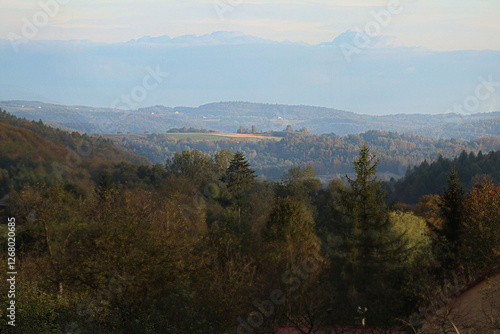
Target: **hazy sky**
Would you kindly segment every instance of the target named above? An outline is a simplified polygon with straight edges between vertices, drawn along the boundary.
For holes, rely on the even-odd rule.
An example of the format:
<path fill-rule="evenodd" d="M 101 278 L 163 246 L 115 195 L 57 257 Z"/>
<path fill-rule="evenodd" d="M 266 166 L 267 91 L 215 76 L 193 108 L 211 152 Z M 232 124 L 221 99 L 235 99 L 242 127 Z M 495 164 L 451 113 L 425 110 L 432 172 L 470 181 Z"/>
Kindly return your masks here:
<path fill-rule="evenodd" d="M 304 41 L 313 44 L 329 41 L 348 29 L 363 29 L 375 21 L 374 13 L 387 12 L 387 5 L 400 3 L 402 10 L 390 15 L 388 24 L 379 25 L 381 34 L 396 36 L 404 46 L 420 46 L 439 51 L 471 49 L 487 49 L 500 50 L 500 0 L 302 0 L 97 0 L 0 0 L 0 38 L 26 37 L 30 39 L 87 40 L 102 42 L 119 42 L 138 38 L 145 35 L 155 36 L 166 35 L 173 37 L 188 34 L 202 35 L 216 31 L 240 31 L 246 34 L 274 40 Z M 28 36 L 23 31 L 29 31 L 29 24 L 38 25 L 36 33 Z"/>

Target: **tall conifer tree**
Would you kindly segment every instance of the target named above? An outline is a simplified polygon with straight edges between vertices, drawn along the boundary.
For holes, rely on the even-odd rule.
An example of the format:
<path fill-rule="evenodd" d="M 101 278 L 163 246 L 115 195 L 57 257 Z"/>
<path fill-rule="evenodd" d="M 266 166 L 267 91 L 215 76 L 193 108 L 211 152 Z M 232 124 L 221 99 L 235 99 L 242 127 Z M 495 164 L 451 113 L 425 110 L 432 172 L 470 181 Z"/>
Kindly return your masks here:
<path fill-rule="evenodd" d="M 367 318 L 367 324 L 384 324 L 397 315 L 398 309 L 397 291 L 391 286 L 392 279 L 391 274 L 395 272 L 401 260 L 403 246 L 401 237 L 394 234 L 392 227 L 388 209 L 385 203 L 385 193 L 381 187 L 381 181 L 376 177 L 378 161 L 365 144 L 360 149 L 359 159 L 354 162 L 356 180 L 346 176 L 350 186 L 347 191 L 343 191 L 340 200 L 341 220 L 334 223 L 334 230 L 338 236 L 339 246 L 332 262 L 332 271 L 338 286 L 338 295 L 335 302 L 334 311 L 340 322 L 352 323 L 355 317 Z"/>
<path fill-rule="evenodd" d="M 448 187 L 442 196 L 442 202 L 440 206 L 441 214 L 445 221 L 442 231 L 443 235 L 446 239 L 453 251 L 458 246 L 459 236 L 460 238 L 463 222 L 463 212 L 465 196 L 465 192 L 458 177 L 457 173 L 454 167 L 453 167 L 448 178 Z"/>
<path fill-rule="evenodd" d="M 228 190 L 233 193 L 238 194 L 250 187 L 256 179 L 255 172 L 250 168 L 250 164 L 242 152 L 236 152 L 231 161 L 225 175 L 223 175 L 222 180 L 226 185 Z"/>
<path fill-rule="evenodd" d="M 444 278 L 455 275 L 456 271 L 461 265 L 458 252 L 460 248 L 460 240 L 463 232 L 464 216 L 464 210 L 465 192 L 458 177 L 456 170 L 452 167 L 448 180 L 448 187 L 442 196 L 442 200 L 439 207 L 441 216 L 444 220 L 444 224 L 438 234 L 441 238 L 438 241 L 438 256 L 441 262 L 441 266 L 444 270 Z"/>

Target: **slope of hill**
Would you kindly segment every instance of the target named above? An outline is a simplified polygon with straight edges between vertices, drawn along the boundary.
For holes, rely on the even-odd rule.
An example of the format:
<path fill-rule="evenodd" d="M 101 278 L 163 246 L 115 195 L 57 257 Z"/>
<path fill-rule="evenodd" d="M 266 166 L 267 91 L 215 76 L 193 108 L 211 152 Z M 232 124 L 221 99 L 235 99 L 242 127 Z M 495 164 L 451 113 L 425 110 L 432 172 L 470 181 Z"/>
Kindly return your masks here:
<path fill-rule="evenodd" d="M 500 137 L 500 112 L 480 113 L 468 115 L 452 114 L 429 115 L 421 114 L 408 115 L 404 114 L 381 116 L 363 115 L 329 108 L 240 102 L 225 102 L 206 104 L 196 108 L 155 106 L 129 111 L 115 109 L 57 105 L 38 102 L 14 101 L 0 102 L 0 108 L 5 108 L 14 115 L 32 120 L 55 123 L 64 127 L 88 133 L 115 133 L 120 132 L 143 133 L 147 131 L 151 133 L 161 133 L 173 128 L 191 127 L 226 132 L 234 132 L 240 125 L 248 129 L 254 124 L 259 131 L 278 131 L 289 125 L 296 129 L 306 127 L 308 131 L 315 134 L 332 133 L 344 135 L 372 130 L 395 131 L 400 133 L 409 132 L 430 137 L 447 138 L 455 138 L 466 140 L 483 137 Z"/>
<path fill-rule="evenodd" d="M 388 186 L 393 189 L 390 194 L 389 199 L 393 201 L 414 204 L 418 202 L 418 199 L 424 195 L 433 194 L 440 194 L 444 192 L 447 184 L 447 177 L 450 173 L 452 167 L 454 167 L 461 182 L 467 192 L 471 190 L 475 183 L 482 181 L 483 178 L 487 178 L 496 184 L 500 183 L 500 149 L 484 154 L 480 152 L 476 155 L 470 151 L 470 153 L 462 152 L 459 156 L 452 159 L 444 158 L 441 156 L 436 160 L 430 163 L 427 161 L 415 167 L 408 170 L 405 177 Z"/>
<path fill-rule="evenodd" d="M 123 161 L 131 163 L 147 163 L 147 160 L 132 153 L 117 147 L 111 141 L 100 138 L 98 139 L 76 133 L 70 133 L 48 127 L 41 122 L 37 122 L 20 119 L 5 112 L 0 111 L 0 197 L 13 190 L 18 190 L 28 185 L 32 185 L 37 183 L 51 185 L 63 181 L 84 185 L 96 178 L 104 167 Z"/>

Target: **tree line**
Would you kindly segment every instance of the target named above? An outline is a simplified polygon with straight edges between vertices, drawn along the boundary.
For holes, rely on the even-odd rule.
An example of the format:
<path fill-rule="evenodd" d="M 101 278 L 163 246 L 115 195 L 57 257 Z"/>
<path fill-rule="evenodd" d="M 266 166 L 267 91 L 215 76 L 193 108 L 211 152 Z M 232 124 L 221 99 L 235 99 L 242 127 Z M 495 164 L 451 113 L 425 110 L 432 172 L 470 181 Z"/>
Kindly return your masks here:
<path fill-rule="evenodd" d="M 438 194 L 444 191 L 446 184 L 446 177 L 452 168 L 454 168 L 466 190 L 470 191 L 476 183 L 480 182 L 485 178 L 496 184 L 500 183 L 500 150 L 483 154 L 482 150 L 477 153 L 463 151 L 459 156 L 452 159 L 444 158 L 441 154 L 436 161 L 429 162 L 426 160 L 421 164 L 408 169 L 404 177 L 397 181 L 391 180 L 384 185 L 390 192 L 390 200 L 406 203 L 416 204 L 422 196 L 432 194 Z"/>
<path fill-rule="evenodd" d="M 126 135 L 115 141 L 117 145 L 147 158 L 153 163 L 161 163 L 173 157 L 175 153 L 196 149 L 212 155 L 224 148 L 233 152 L 240 151 L 244 153 L 262 180 L 279 180 L 282 174 L 292 166 L 303 166 L 312 165 L 319 175 L 331 178 L 351 172 L 351 165 L 357 157 L 363 142 L 367 143 L 380 160 L 378 171 L 389 176 L 386 178 L 403 176 L 409 167 L 417 166 L 426 161 L 430 163 L 436 160 L 441 156 L 445 158 L 454 158 L 464 151 L 473 153 L 495 151 L 500 148 L 500 139 L 491 137 L 464 141 L 456 139 L 438 139 L 414 135 L 410 133 L 400 134 L 395 132 L 379 131 L 374 130 L 359 134 L 340 136 L 334 134 L 314 135 L 308 133 L 306 129 L 299 131 L 289 131 L 273 132 L 273 136 L 282 138 L 279 140 L 242 140 L 241 138 L 220 140 L 216 139 L 195 140 L 189 139 L 178 139 L 167 134 L 148 134 L 144 136 Z M 242 128 L 237 131 L 243 133 L 255 133 L 251 130 Z"/>

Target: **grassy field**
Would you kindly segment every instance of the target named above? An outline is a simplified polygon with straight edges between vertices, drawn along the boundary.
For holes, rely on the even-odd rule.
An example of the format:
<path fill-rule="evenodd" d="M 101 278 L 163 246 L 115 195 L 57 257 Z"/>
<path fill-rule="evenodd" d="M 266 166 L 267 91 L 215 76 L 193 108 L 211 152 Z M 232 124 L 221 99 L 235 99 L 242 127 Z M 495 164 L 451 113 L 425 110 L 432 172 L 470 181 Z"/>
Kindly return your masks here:
<path fill-rule="evenodd" d="M 211 132 L 209 133 L 166 133 L 166 135 L 170 136 L 178 140 L 189 139 L 193 141 L 212 140 L 231 140 L 238 139 L 246 141 L 267 140 L 274 140 L 278 141 L 282 138 L 255 134 L 222 133 Z M 124 138 L 146 138 L 149 134 L 105 134 L 104 137 L 109 138 L 113 140 L 121 140 Z"/>
<path fill-rule="evenodd" d="M 228 138 L 216 133 L 167 133 L 167 135 L 173 137 L 178 140 L 186 139 L 190 139 L 194 141 L 211 140 L 224 140 L 228 139 Z"/>
<path fill-rule="evenodd" d="M 209 140 L 227 140 L 231 139 L 254 140 L 281 140 L 281 138 L 261 135 L 255 134 L 249 134 L 227 133 L 218 133 L 212 132 L 214 133 L 170 133 L 166 134 L 178 139 L 185 139 L 189 138 L 194 141 Z"/>

